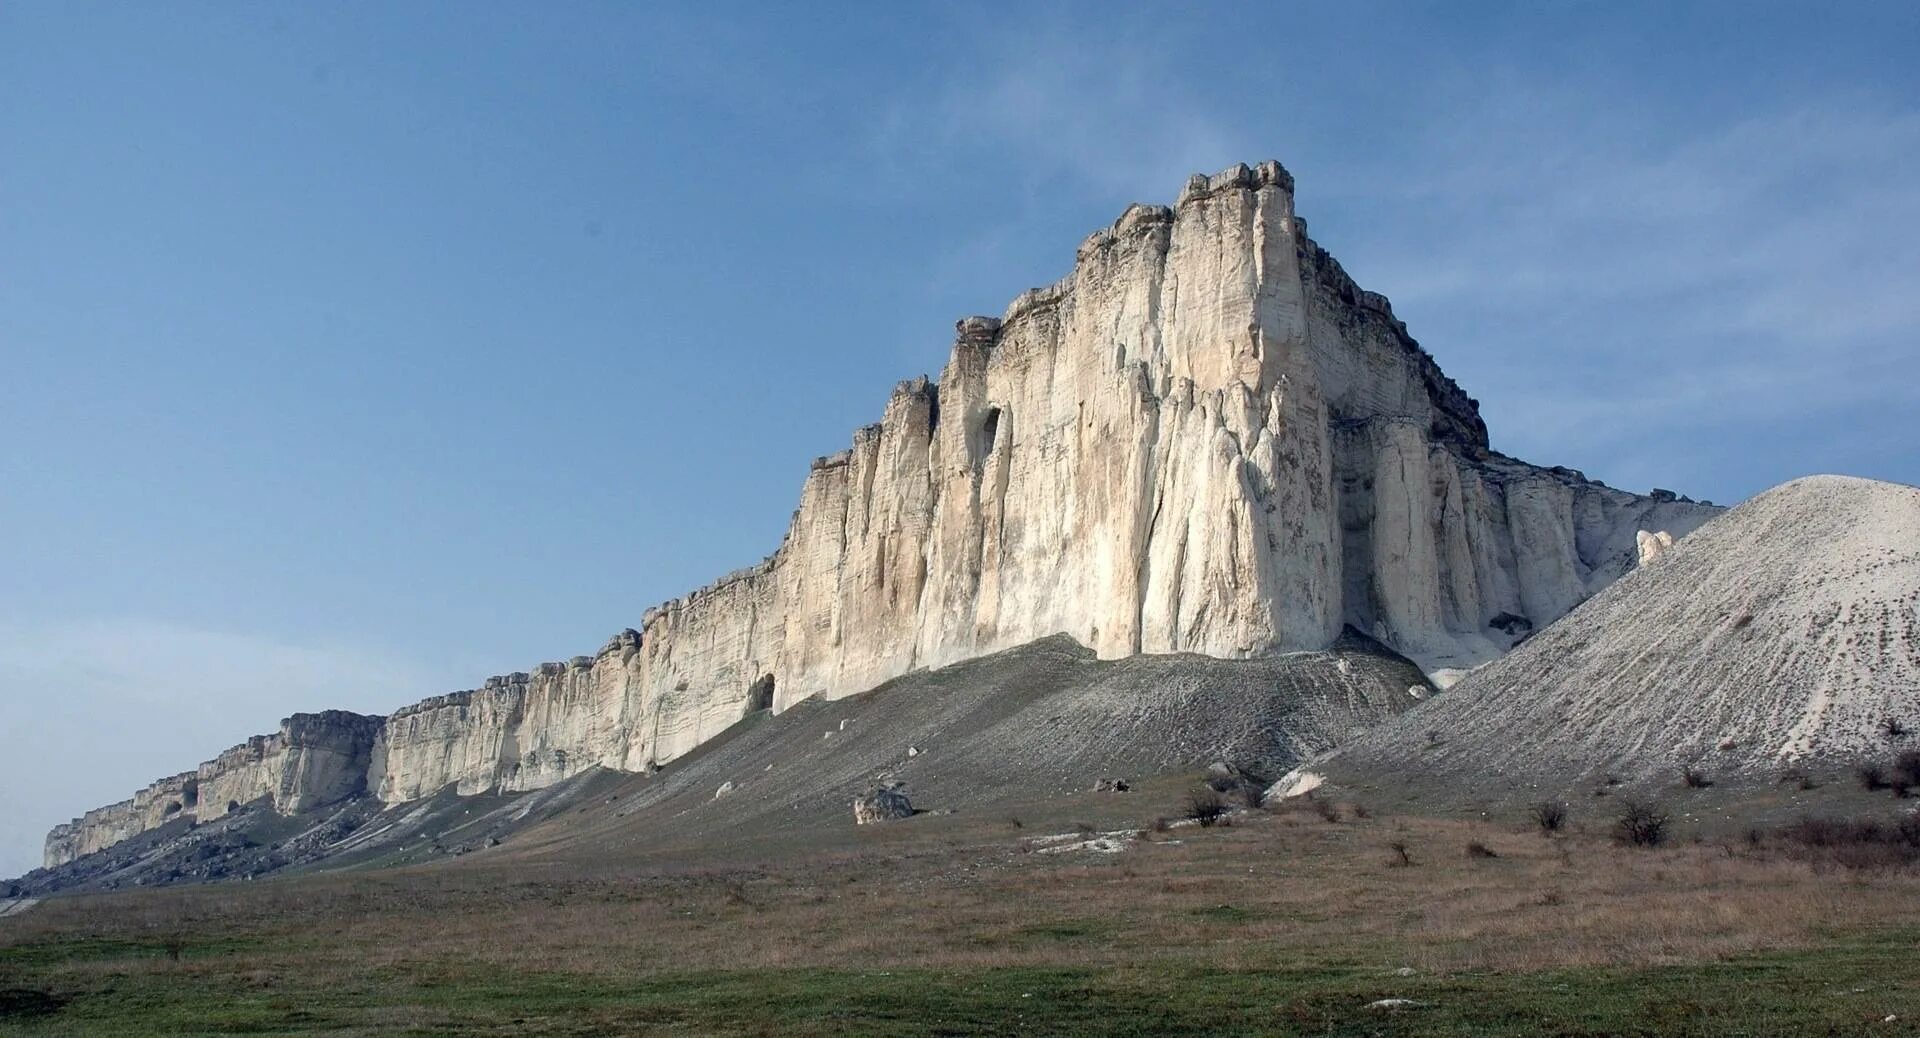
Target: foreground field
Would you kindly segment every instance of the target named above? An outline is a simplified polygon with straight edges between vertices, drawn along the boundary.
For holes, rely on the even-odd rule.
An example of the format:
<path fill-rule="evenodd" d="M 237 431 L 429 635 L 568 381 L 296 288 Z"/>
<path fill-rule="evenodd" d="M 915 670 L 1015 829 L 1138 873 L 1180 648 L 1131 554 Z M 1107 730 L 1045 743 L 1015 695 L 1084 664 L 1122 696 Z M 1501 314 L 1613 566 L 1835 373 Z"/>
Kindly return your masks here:
<path fill-rule="evenodd" d="M 1617 847 L 1598 829 L 1545 837 L 1518 819 L 1467 821 L 1357 816 L 1349 805 L 1333 822 L 1310 810 L 1235 815 L 1228 827 L 1151 830 L 1116 851 L 1059 848 L 1083 842 L 1075 827 L 1002 817 L 933 816 L 844 834 L 845 840 L 777 861 L 673 867 L 483 855 L 431 868 L 50 900 L 0 926 L 0 1034 L 121 1035 L 228 1033 L 486 1035 L 715 1034 L 1920 1034 L 1920 876 L 1911 869 L 1847 870 L 1806 858 L 1773 841 L 1681 842 L 1655 851 Z M 1186 787 L 1172 783 L 1086 805 L 1095 830 L 1114 804 L 1171 811 Z"/>

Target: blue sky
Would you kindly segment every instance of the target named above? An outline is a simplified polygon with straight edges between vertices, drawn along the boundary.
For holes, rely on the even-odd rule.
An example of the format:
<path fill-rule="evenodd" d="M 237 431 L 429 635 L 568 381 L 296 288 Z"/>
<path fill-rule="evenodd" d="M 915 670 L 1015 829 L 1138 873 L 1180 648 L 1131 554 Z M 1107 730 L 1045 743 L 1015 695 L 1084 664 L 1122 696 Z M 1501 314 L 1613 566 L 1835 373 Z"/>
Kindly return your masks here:
<path fill-rule="evenodd" d="M 1450 374 L 1481 400 L 1498 449 L 1637 489 L 1660 486 L 1725 502 L 1816 470 L 1920 482 L 1913 416 L 1920 413 L 1920 7 L 1910 4 L 1178 5 L 1009 7 L 721 5 L 722 15 L 621 4 L 93 5 L 0 4 L 0 486 L 0 875 L 32 865 L 44 828 L 313 707 L 380 710 L 596 646 L 651 605 L 760 557 L 777 545 L 810 457 L 840 449 L 900 378 L 940 370 L 957 316 L 999 312 L 1014 293 L 1065 273 L 1079 239 L 1135 201 L 1169 202 L 1186 174 L 1276 156 L 1294 172 L 1314 236 L 1395 307 Z"/>

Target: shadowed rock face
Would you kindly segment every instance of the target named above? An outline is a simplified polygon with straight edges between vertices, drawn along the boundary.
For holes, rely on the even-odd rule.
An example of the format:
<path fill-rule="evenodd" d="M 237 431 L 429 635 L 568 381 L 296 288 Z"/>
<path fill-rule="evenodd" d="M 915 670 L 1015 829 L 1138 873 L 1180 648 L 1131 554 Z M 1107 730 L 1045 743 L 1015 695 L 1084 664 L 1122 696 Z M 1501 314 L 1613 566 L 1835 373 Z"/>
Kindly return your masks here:
<path fill-rule="evenodd" d="M 1597 784 L 1603 776 L 1673 785 L 1683 766 L 1729 781 L 1743 776 L 1773 785 L 1783 764 L 1828 765 L 1887 757 L 1908 745 L 1888 730 L 1920 723 L 1920 488 L 1846 477 L 1820 476 L 1791 481 L 1743 503 L 1671 547 L 1505 657 L 1475 672 L 1447 693 L 1362 736 L 1333 759 L 1307 766 L 1337 783 L 1428 789 L 1428 803 L 1491 803 L 1508 791 L 1554 793 Z"/>
<path fill-rule="evenodd" d="M 769 698 L 776 712 L 809 697 L 841 698 L 899 676 L 1065 633 L 1103 658 L 1182 651 L 1229 659 L 1326 647 L 1350 624 L 1434 671 L 1469 666 L 1499 656 L 1523 629 L 1549 623 L 1634 565 L 1638 529 L 1685 534 L 1716 510 L 1669 495 L 1640 497 L 1589 481 L 1572 469 L 1539 469 L 1492 452 L 1476 405 L 1409 336 L 1384 297 L 1358 288 L 1294 214 L 1292 178 L 1274 162 L 1192 179 L 1173 207 L 1135 205 L 1080 245 L 1072 274 L 1019 296 L 1001 317 L 964 319 L 938 385 L 922 377 L 896 386 L 880 422 L 857 431 L 850 450 L 814 462 L 783 545 L 761 564 L 652 611 L 598 653 L 416 704 L 387 718 L 367 759 L 365 786 L 390 804 L 453 786 L 463 793 L 539 788 L 592 767 L 640 772 L 688 753 Z M 92 835 L 49 842 L 91 847 L 153 817 L 142 808 L 139 823 L 79 824 Z"/>

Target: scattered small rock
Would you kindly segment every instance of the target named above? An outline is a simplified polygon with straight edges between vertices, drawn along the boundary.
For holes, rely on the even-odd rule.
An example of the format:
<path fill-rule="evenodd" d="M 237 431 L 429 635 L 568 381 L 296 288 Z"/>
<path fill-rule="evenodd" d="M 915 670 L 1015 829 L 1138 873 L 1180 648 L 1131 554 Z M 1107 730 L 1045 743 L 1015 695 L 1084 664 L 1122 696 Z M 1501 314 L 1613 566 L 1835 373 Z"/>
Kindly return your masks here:
<path fill-rule="evenodd" d="M 722 783 L 716 790 L 714 794 L 714 799 L 717 800 L 723 797 L 732 791 L 734 787 L 734 783 L 730 780 Z"/>
<path fill-rule="evenodd" d="M 1399 1011 L 1427 1007 L 1429 1003 L 1403 998 L 1386 998 L 1368 1004 L 1365 1008 L 1377 1011 Z"/>

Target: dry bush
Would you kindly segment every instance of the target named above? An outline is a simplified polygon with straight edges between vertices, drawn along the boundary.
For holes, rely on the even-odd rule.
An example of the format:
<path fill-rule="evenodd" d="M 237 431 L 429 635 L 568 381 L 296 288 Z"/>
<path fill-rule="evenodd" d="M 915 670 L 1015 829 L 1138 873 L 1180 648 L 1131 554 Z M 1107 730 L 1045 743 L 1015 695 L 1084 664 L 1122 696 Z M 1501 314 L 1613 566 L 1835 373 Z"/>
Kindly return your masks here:
<path fill-rule="evenodd" d="M 1338 805 L 1330 801 L 1320 799 L 1309 795 L 1308 800 L 1309 804 L 1322 820 L 1335 824 L 1341 820 L 1341 814 Z"/>
<path fill-rule="evenodd" d="M 1188 816 L 1199 823 L 1203 827 L 1210 827 L 1217 823 L 1226 812 L 1227 808 L 1226 803 L 1217 792 L 1210 788 L 1194 791 L 1189 800 Z"/>
<path fill-rule="evenodd" d="M 1496 858 L 1500 856 L 1484 843 L 1479 841 L 1472 841 L 1466 845 L 1466 856 L 1471 859 L 1490 859 Z"/>
<path fill-rule="evenodd" d="M 1563 831 L 1568 817 L 1567 805 L 1560 801 L 1543 800 L 1534 804 L 1530 810 L 1531 818 L 1544 835 Z"/>
<path fill-rule="evenodd" d="M 1920 864 L 1920 816 L 1908 815 L 1897 822 L 1889 823 L 1873 820 L 1847 820 L 1813 817 L 1803 818 L 1782 830 L 1781 835 L 1801 849 L 1850 869 L 1880 869 L 1905 867 Z"/>
<path fill-rule="evenodd" d="M 1910 734 L 1909 728 L 1897 717 L 1889 715 L 1882 719 L 1880 726 L 1881 731 L 1890 741 L 1903 739 Z"/>
<path fill-rule="evenodd" d="M 1811 773 L 1806 768 L 1797 765 L 1787 767 L 1782 771 L 1778 780 L 1778 784 L 1790 784 L 1803 791 L 1811 790 L 1817 787 L 1817 783 Z"/>
<path fill-rule="evenodd" d="M 1355 802 L 1349 805 L 1350 810 L 1355 818 L 1364 820 L 1372 817 L 1371 810 L 1361 803 Z"/>
<path fill-rule="evenodd" d="M 1653 805 L 1631 800 L 1624 803 L 1614 826 L 1614 838 L 1623 845 L 1647 848 L 1658 847 L 1666 841 L 1671 819 L 1669 814 Z"/>
<path fill-rule="evenodd" d="M 1877 763 L 1869 762 L 1857 766 L 1855 770 L 1855 776 L 1862 788 L 1870 792 L 1888 789 L 1888 778 L 1885 767 Z"/>
<path fill-rule="evenodd" d="M 1404 840 L 1395 840 L 1388 845 L 1395 857 L 1388 862 L 1390 867 L 1407 867 L 1414 865 L 1409 846 Z"/>
<path fill-rule="evenodd" d="M 1692 764 L 1682 766 L 1681 772 L 1683 784 L 1689 788 L 1707 788 L 1713 785 L 1712 780 L 1702 771 Z"/>
<path fill-rule="evenodd" d="M 1911 786 L 1920 786 L 1920 750 L 1906 750 L 1897 755 L 1891 768 L 1893 781 L 1903 782 Z"/>

